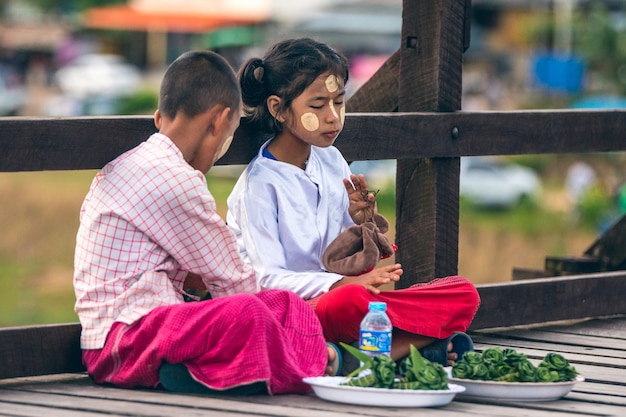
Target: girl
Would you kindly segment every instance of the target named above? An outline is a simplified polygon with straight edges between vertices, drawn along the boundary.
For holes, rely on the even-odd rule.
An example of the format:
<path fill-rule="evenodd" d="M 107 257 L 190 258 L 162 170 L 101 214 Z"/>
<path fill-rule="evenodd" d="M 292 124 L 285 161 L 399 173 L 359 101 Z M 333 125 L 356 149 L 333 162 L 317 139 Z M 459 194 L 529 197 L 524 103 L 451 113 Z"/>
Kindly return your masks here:
<path fill-rule="evenodd" d="M 387 312 L 394 326 L 391 355 L 394 361 L 408 355 L 411 344 L 420 349 L 424 355 L 445 365 L 450 364 L 473 345 L 470 338 L 462 332 L 467 329 L 479 305 L 479 296 L 471 282 L 458 276 L 439 279 L 403 290 L 381 291 L 380 285 L 398 281 L 403 272 L 399 264 L 383 266 L 357 276 L 343 276 L 325 271 L 321 256 L 331 242 L 346 228 L 362 222 L 361 210 L 374 207 L 375 196 L 367 191 L 367 183 L 363 175 L 355 176 L 333 143 L 343 128 L 345 116 L 345 89 L 348 78 L 347 59 L 327 45 L 308 38 L 281 41 L 272 46 L 262 58 L 252 58 L 243 65 L 239 73 L 245 113 L 258 128 L 260 137 L 266 134 L 270 136 L 240 178 L 228 199 L 227 223 L 236 233 L 242 254 L 257 270 L 261 287 L 286 289 L 296 292 L 314 308 L 322 324 L 326 339 L 332 342 L 354 343 L 358 339 L 360 322 L 367 312 L 370 300 L 387 302 Z"/>

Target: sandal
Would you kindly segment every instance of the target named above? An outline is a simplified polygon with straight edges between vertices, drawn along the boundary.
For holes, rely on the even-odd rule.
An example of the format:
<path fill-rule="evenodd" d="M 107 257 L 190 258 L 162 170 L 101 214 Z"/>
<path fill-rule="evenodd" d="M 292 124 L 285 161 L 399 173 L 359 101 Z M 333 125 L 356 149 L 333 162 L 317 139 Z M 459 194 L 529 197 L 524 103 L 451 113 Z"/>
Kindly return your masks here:
<path fill-rule="evenodd" d="M 333 343 L 329 342 L 326 342 L 327 346 L 330 347 L 335 350 L 336 354 L 336 358 L 331 362 L 327 365 L 332 367 L 333 371 L 330 376 L 337 376 L 341 375 L 341 373 L 343 365 L 343 359 L 342 354 L 338 346 Z"/>
<path fill-rule="evenodd" d="M 438 339 L 419 350 L 422 356 L 432 362 L 438 363 L 445 367 L 449 366 L 448 363 L 448 347 L 451 342 L 453 346 L 452 352 L 456 353 L 459 361 L 461 359 L 466 351 L 473 351 L 474 347 L 472 339 L 465 332 L 454 332 L 452 335 L 445 339 Z"/>

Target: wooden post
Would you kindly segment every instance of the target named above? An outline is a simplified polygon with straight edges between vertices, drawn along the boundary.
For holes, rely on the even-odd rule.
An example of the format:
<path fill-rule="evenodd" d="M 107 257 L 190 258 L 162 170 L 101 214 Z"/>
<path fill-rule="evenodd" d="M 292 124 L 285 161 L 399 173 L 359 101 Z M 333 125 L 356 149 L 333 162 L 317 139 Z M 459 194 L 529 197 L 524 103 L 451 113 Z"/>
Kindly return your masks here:
<path fill-rule="evenodd" d="M 398 160 L 397 167 L 396 192 L 397 205 L 396 242 L 399 248 L 395 258 L 403 265 L 405 272 L 397 288 L 405 288 L 417 282 L 425 282 L 435 278 L 458 274 L 459 188 L 459 157 L 429 159 Z M 398 112 L 448 112 L 461 109 L 462 55 L 467 44 L 469 0 L 403 0 L 403 14 Z M 451 128 L 449 135 L 436 139 L 442 141 L 456 140 L 463 132 L 456 126 Z"/>

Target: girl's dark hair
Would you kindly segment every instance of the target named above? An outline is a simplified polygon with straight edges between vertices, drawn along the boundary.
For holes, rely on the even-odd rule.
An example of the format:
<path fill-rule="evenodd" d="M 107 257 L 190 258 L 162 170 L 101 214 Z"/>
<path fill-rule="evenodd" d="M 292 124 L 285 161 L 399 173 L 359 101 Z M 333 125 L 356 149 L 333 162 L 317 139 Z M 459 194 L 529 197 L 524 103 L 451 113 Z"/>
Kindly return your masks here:
<path fill-rule="evenodd" d="M 281 124 L 273 118 L 267 106 L 267 99 L 271 94 L 282 98 L 282 110 L 288 109 L 293 101 L 297 97 L 318 77 L 328 71 L 342 78 L 345 84 L 348 80 L 349 72 L 348 61 L 342 54 L 325 44 L 309 38 L 300 38 L 281 41 L 268 49 L 263 58 L 252 58 L 243 64 L 238 74 L 242 93 L 245 115 L 264 132 L 274 134 L 281 133 Z"/>
<path fill-rule="evenodd" d="M 235 72 L 230 65 L 222 56 L 210 51 L 190 51 L 183 54 L 170 64 L 164 76 L 161 86 L 159 98 L 159 109 L 162 115 L 172 119 L 180 112 L 189 117 L 193 117 L 205 111 L 218 104 L 223 105 L 238 113 L 241 100 L 241 92 Z"/>

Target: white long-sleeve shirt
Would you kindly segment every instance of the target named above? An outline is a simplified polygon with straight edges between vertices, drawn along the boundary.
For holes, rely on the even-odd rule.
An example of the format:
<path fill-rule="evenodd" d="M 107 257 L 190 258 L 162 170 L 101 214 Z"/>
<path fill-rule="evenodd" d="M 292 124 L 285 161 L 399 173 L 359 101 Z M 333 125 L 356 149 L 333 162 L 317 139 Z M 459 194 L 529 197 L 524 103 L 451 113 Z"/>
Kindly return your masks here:
<path fill-rule="evenodd" d="M 182 287 L 188 271 L 199 274 L 213 298 L 243 292 L 256 293 L 259 289 L 254 269 L 242 261 L 234 234 L 216 212 L 215 200 L 208 189 L 204 174 L 193 168 L 184 160 L 181 152 L 169 138 L 157 133 L 144 142 L 108 164 L 97 174 L 82 205 L 76 243 L 74 285 L 77 300 L 75 308 L 82 325 L 81 343 L 82 349 L 97 349 L 103 346 L 109 329 L 115 321 L 131 324 L 157 307 L 183 302 Z"/>
<path fill-rule="evenodd" d="M 275 288 L 293 291 L 305 299 L 313 298 L 327 292 L 332 284 L 343 276 L 325 271 L 322 261 L 322 254 L 329 244 L 346 228 L 355 225 L 348 213 L 349 201 L 342 179 L 350 177 L 350 167 L 336 147 L 320 148 L 313 146 L 305 171 L 291 164 L 265 157 L 262 153 L 268 142 L 261 147 L 259 153 L 242 174 L 228 199 L 227 223 L 235 232 L 241 252 L 246 260 L 257 270 L 262 288 Z"/>

